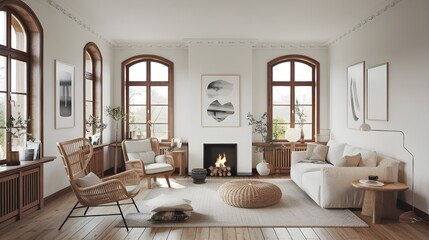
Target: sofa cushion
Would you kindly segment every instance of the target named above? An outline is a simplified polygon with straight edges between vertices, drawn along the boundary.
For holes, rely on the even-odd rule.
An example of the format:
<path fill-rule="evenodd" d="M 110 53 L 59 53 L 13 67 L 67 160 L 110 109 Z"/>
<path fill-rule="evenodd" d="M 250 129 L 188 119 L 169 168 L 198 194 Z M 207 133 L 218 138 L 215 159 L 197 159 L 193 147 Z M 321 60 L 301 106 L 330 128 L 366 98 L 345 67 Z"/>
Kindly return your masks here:
<path fill-rule="evenodd" d="M 377 153 L 374 151 L 366 150 L 358 147 L 354 147 L 349 145 L 346 145 L 344 149 L 344 151 L 343 156 L 347 156 L 356 155 L 357 153 L 361 153 L 362 160 L 360 162 L 358 166 L 361 167 L 376 167 L 377 163 Z"/>
<path fill-rule="evenodd" d="M 313 172 L 308 172 L 303 174 L 302 179 L 302 188 L 306 193 L 309 196 L 318 204 L 320 205 L 321 201 L 321 192 L 322 176 L 321 171 L 315 171 Z"/>
<path fill-rule="evenodd" d="M 339 161 L 335 162 L 337 163 L 333 165 L 336 167 L 357 167 L 359 164 L 362 158 L 360 153 L 358 153 L 358 154 L 350 156 L 345 156 L 341 157 Z"/>
<path fill-rule="evenodd" d="M 327 163 L 322 164 L 306 163 L 300 162 L 295 165 L 294 169 L 301 177 L 304 173 L 308 172 L 319 171 L 323 168 L 326 167 L 335 167 L 331 164 Z"/>
<path fill-rule="evenodd" d="M 165 172 L 173 170 L 173 169 L 172 165 L 165 163 L 153 163 L 151 164 L 146 164 L 145 167 L 144 165 L 146 174 L 151 174 L 156 173 Z"/>
<path fill-rule="evenodd" d="M 310 157 L 310 160 L 314 160 L 325 161 L 328 151 L 329 147 L 325 145 L 319 145 L 314 148 L 312 153 Z"/>
<path fill-rule="evenodd" d="M 346 144 L 344 143 L 339 143 L 334 140 L 329 140 L 329 143 L 328 141 L 327 146 L 329 146 L 329 149 L 327 154 L 326 161 L 332 163 L 336 160 L 341 158 L 343 155 L 344 149 Z"/>

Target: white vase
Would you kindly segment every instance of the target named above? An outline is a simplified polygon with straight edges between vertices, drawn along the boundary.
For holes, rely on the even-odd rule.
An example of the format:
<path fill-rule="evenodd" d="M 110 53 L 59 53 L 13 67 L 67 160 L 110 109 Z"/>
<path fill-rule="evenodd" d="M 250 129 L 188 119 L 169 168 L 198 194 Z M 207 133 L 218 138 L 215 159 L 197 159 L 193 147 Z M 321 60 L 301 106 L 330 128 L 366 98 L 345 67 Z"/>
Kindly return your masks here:
<path fill-rule="evenodd" d="M 258 173 L 262 176 L 266 176 L 270 174 L 270 168 L 268 167 L 268 163 L 264 160 L 261 161 L 261 162 L 256 165 L 256 169 Z"/>

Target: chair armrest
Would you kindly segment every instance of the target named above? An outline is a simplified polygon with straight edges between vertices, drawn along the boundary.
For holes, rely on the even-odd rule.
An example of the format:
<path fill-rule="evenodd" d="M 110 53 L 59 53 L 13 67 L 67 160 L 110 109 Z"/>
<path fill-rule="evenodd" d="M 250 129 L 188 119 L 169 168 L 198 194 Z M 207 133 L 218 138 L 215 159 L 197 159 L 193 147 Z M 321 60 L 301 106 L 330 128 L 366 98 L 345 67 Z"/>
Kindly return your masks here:
<path fill-rule="evenodd" d="M 125 162 L 126 168 L 127 169 L 131 170 L 132 169 L 144 169 L 144 165 L 142 161 L 140 160 L 130 160 Z"/>
<path fill-rule="evenodd" d="M 101 204 L 109 203 L 127 199 L 136 195 L 137 194 L 130 195 L 127 191 L 125 187 L 123 182 L 118 179 L 110 179 L 98 184 L 88 187 L 80 188 L 82 187 L 77 187 L 74 189 L 76 192 L 76 196 L 81 204 L 85 206 L 93 206 Z"/>
<path fill-rule="evenodd" d="M 171 155 L 165 155 L 166 157 L 166 162 L 174 167 L 172 168 L 174 169 L 175 168 L 175 164 L 174 159 Z"/>
<path fill-rule="evenodd" d="M 103 181 L 115 180 L 119 180 L 122 184 L 127 185 L 136 185 L 140 184 L 140 179 L 137 173 L 133 170 L 128 170 L 123 172 L 122 172 L 115 175 L 104 178 L 103 177 Z"/>

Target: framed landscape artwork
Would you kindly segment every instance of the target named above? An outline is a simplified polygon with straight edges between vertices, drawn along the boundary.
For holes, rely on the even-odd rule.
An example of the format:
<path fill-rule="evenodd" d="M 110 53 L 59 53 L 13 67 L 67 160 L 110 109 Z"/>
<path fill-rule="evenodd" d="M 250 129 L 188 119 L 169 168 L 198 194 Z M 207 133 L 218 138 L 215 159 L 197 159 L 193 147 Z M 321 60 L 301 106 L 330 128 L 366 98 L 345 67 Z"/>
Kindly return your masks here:
<path fill-rule="evenodd" d="M 388 121 L 388 62 L 380 65 L 372 67 L 367 70 L 367 120 L 375 120 Z"/>
<path fill-rule="evenodd" d="M 364 123 L 364 78 L 364 71 L 365 65 L 364 61 L 351 66 L 347 68 L 347 124 L 348 128 L 355 129 L 359 129 L 360 125 Z"/>
<path fill-rule="evenodd" d="M 202 98 L 202 126 L 208 127 L 227 126 L 240 126 L 240 101 L 239 103 L 240 95 L 240 75 L 202 75 L 202 92 L 201 90 Z"/>
<path fill-rule="evenodd" d="M 69 128 L 74 127 L 74 115 L 75 117 L 74 108 L 75 110 L 74 101 L 74 66 L 69 65 L 57 60 L 55 62 L 55 128 Z"/>

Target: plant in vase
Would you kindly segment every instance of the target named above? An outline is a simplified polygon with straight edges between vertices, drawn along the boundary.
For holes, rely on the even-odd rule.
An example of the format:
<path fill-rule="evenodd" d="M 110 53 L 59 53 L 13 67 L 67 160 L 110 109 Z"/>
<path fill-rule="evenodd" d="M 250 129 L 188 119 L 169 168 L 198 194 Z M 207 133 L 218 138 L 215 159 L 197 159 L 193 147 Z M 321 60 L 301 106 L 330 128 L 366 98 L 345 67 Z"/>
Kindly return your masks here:
<path fill-rule="evenodd" d="M 305 108 L 301 105 L 300 104 L 298 100 L 296 100 L 295 109 L 295 113 L 297 121 L 301 130 L 301 137 L 300 141 L 303 142 L 304 142 L 304 133 L 303 128 L 305 121 L 306 123 L 307 116 Z"/>
<path fill-rule="evenodd" d="M 120 142 L 118 140 L 119 122 L 126 117 L 126 113 L 123 112 L 120 106 L 115 107 L 111 107 L 109 106 L 105 108 L 106 116 L 110 117 L 116 122 L 115 126 L 116 125 L 115 141 L 116 143 Z"/>
<path fill-rule="evenodd" d="M 255 119 L 253 115 L 249 112 L 247 115 L 247 120 L 249 121 L 249 125 L 253 126 L 252 132 L 260 134 L 264 143 L 267 142 L 268 125 L 267 122 L 267 114 L 268 113 L 264 112 L 259 120 Z M 256 152 L 261 153 L 262 153 L 262 161 L 256 165 L 256 169 L 259 174 L 263 176 L 268 175 L 269 175 L 270 172 L 269 163 L 267 163 L 264 156 L 265 154 L 265 148 L 263 147 L 256 147 Z"/>
<path fill-rule="evenodd" d="M 90 115 L 88 119 L 85 121 L 86 129 L 86 137 L 94 144 L 99 144 L 100 136 L 101 132 L 105 129 L 107 128 L 107 124 L 103 123 L 101 119 L 99 117 Z"/>
<path fill-rule="evenodd" d="M 19 148 L 21 147 L 24 152 L 32 150 L 34 156 L 34 150 L 32 149 L 26 150 L 26 143 L 28 139 L 33 141 L 32 134 L 27 132 L 27 128 L 30 122 L 31 122 L 31 118 L 24 119 L 19 112 L 16 118 L 11 115 L 9 119 L 6 123 L 4 127 L 7 133 L 9 133 L 10 141 L 9 141 L 12 145 L 12 147 L 8 153 L 7 159 L 16 162 L 15 164 L 19 164 Z M 30 159 L 27 160 L 32 160 L 32 155 Z M 30 154 L 25 153 L 26 156 Z M 24 143 L 21 142 L 24 141 Z"/>

